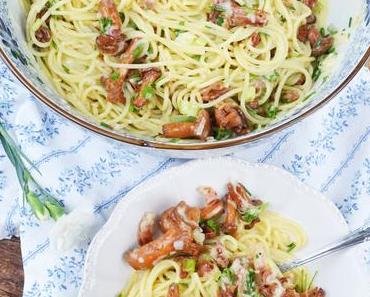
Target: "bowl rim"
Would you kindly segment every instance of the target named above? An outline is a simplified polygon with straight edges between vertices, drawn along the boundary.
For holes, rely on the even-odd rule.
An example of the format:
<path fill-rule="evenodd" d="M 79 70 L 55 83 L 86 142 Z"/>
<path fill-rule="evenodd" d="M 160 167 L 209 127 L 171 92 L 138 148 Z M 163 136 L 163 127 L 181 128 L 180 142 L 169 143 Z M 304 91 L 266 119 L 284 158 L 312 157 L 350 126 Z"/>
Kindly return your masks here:
<path fill-rule="evenodd" d="M 304 119 L 325 105 L 337 95 L 355 76 L 359 72 L 370 57 L 370 44 L 357 64 L 342 82 L 326 97 L 301 113 L 299 113 L 277 125 L 257 132 L 253 134 L 248 134 L 227 140 L 211 142 L 192 143 L 188 144 L 163 142 L 142 139 L 138 138 L 133 135 L 121 135 L 93 124 L 67 111 L 45 95 L 18 69 L 16 65 L 9 57 L 0 44 L 0 57 L 15 76 L 35 97 L 50 108 L 55 112 L 78 125 L 98 134 L 118 141 L 122 143 L 131 144 L 140 147 L 146 147 L 163 150 L 184 151 L 201 151 L 206 150 L 227 148 L 255 142 L 273 134 L 281 131 L 291 126 Z"/>

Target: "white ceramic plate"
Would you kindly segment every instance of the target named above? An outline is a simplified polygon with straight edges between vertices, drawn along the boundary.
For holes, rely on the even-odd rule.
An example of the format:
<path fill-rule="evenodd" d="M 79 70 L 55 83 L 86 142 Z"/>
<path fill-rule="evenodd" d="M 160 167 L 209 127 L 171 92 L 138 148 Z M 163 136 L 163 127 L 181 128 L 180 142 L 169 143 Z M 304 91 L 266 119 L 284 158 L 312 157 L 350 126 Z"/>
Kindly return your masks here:
<path fill-rule="evenodd" d="M 240 181 L 258 197 L 269 203 L 271 209 L 300 223 L 308 234 L 309 244 L 298 253 L 298 256 L 320 247 L 340 237 L 348 232 L 345 221 L 333 203 L 319 193 L 312 190 L 288 173 L 275 167 L 264 165 L 252 165 L 243 161 L 226 158 L 188 162 L 184 165 L 171 169 L 143 183 L 121 200 L 114 211 L 111 217 L 94 239 L 89 249 L 86 262 L 84 279 L 79 297 L 113 297 L 123 288 L 131 272 L 131 268 L 122 259 L 123 252 L 132 247 L 136 244 L 136 232 L 138 223 L 144 211 L 154 211 L 158 213 L 184 199 L 190 204 L 197 205 L 203 201 L 195 189 L 199 186 L 206 185 L 212 186 L 220 193 L 224 193 L 227 181 Z M 330 257 L 311 265 L 311 271 L 319 271 L 315 283 L 325 289 L 328 297 L 370 297 L 370 292 L 360 262 L 359 254 L 357 249 L 352 249 Z"/>

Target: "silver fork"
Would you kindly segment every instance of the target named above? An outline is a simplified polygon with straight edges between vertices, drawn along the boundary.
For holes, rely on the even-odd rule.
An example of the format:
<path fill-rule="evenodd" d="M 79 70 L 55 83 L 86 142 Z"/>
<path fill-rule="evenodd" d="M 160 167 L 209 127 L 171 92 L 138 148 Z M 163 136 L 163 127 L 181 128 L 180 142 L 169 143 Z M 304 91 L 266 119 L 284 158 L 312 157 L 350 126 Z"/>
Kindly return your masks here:
<path fill-rule="evenodd" d="M 287 263 L 279 264 L 278 266 L 282 273 L 286 272 L 293 269 L 324 257 L 344 249 L 363 243 L 370 240 L 370 221 L 362 227 L 350 233 L 337 241 L 332 243 L 309 255 L 303 258 L 292 261 Z"/>

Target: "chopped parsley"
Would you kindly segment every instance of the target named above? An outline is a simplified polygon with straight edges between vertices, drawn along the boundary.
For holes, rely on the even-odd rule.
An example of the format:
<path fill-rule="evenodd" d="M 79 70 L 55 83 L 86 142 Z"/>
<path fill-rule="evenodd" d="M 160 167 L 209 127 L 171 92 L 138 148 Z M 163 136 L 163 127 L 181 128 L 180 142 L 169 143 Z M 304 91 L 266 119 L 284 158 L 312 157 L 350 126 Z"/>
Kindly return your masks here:
<path fill-rule="evenodd" d="M 150 44 L 147 51 L 149 53 L 147 54 L 152 54 L 153 52 L 153 47 L 150 45 L 152 44 Z"/>
<path fill-rule="evenodd" d="M 132 103 L 129 107 L 129 112 L 135 112 L 135 113 L 139 111 L 139 109 L 137 109 Z"/>
<path fill-rule="evenodd" d="M 125 14 L 123 12 L 119 12 L 119 15 L 122 22 L 124 22 L 125 18 Z"/>
<path fill-rule="evenodd" d="M 256 284 L 256 274 L 254 270 L 250 269 L 248 271 L 246 275 L 245 282 L 244 294 L 245 294 L 250 297 L 259 297 L 259 295 Z"/>
<path fill-rule="evenodd" d="M 287 252 L 289 253 L 295 249 L 296 247 L 296 243 L 295 242 L 291 242 L 288 246 L 287 244 Z"/>
<path fill-rule="evenodd" d="M 119 72 L 113 72 L 111 75 L 111 79 L 114 81 L 118 80 L 120 76 Z"/>
<path fill-rule="evenodd" d="M 352 17 L 350 17 L 349 20 L 348 27 L 351 28 L 352 22 Z"/>
<path fill-rule="evenodd" d="M 192 122 L 196 121 L 197 118 L 193 116 L 180 115 L 176 115 L 171 117 L 171 122 Z"/>
<path fill-rule="evenodd" d="M 189 272 L 187 273 L 191 273 L 195 272 L 196 268 L 196 260 L 194 259 L 185 259 L 183 262 L 183 267 L 184 271 Z"/>
<path fill-rule="evenodd" d="M 214 129 L 215 135 L 216 136 L 214 136 L 216 140 L 225 140 L 231 138 L 233 136 L 233 132 L 230 130 L 222 128 L 216 128 Z"/>
<path fill-rule="evenodd" d="M 182 33 L 186 32 L 186 30 L 176 29 L 175 32 L 175 36 L 178 37 L 180 33 Z M 185 26 L 185 21 L 180 21 L 179 24 L 181 26 Z"/>
<path fill-rule="evenodd" d="M 137 25 L 135 24 L 137 23 L 135 23 L 130 19 L 127 25 L 127 27 L 134 29 L 138 29 Z"/>
<path fill-rule="evenodd" d="M 314 69 L 313 67 L 312 79 L 315 81 L 317 81 L 320 76 L 322 72 L 320 66 L 320 62 L 316 61 L 313 63 Z"/>
<path fill-rule="evenodd" d="M 53 39 L 51 42 L 52 47 L 55 49 L 57 49 L 57 45 Z"/>
<path fill-rule="evenodd" d="M 316 92 L 311 92 L 311 93 L 307 95 L 304 99 L 304 101 L 308 99 L 313 96 Z"/>
<path fill-rule="evenodd" d="M 103 122 L 101 122 L 100 125 L 101 126 L 105 128 L 111 129 L 111 126 Z"/>
<path fill-rule="evenodd" d="M 215 220 L 211 219 L 210 219 L 205 222 L 206 226 L 210 228 L 210 229 L 218 234 L 220 231 L 220 226 Z"/>
<path fill-rule="evenodd" d="M 273 73 L 267 76 L 265 75 L 264 77 L 268 80 L 272 82 L 277 80 L 279 77 L 279 73 L 275 70 L 274 69 Z"/>
<path fill-rule="evenodd" d="M 70 72 L 70 70 L 67 66 L 63 65 L 62 66 L 65 72 L 69 74 Z"/>
<path fill-rule="evenodd" d="M 321 29 L 320 27 L 320 35 L 323 37 L 327 36 L 325 30 L 326 29 L 322 27 Z"/>
<path fill-rule="evenodd" d="M 153 87 L 149 85 L 149 86 L 144 87 L 143 92 L 142 90 L 142 95 L 145 99 L 149 99 L 154 95 L 155 91 Z"/>
<path fill-rule="evenodd" d="M 112 25 L 112 20 L 109 18 L 101 18 L 100 21 L 100 29 L 102 33 L 106 34 L 108 30 Z"/>
<path fill-rule="evenodd" d="M 222 272 L 221 277 L 221 279 L 225 279 L 231 284 L 235 284 L 237 279 L 237 278 L 234 272 L 229 268 L 225 268 Z"/>
<path fill-rule="evenodd" d="M 182 139 L 177 138 L 173 138 L 168 142 L 173 143 L 177 143 Z"/>
<path fill-rule="evenodd" d="M 224 18 L 223 18 L 219 16 L 218 18 L 217 16 L 216 23 L 217 25 L 222 26 L 223 26 L 224 22 Z"/>
<path fill-rule="evenodd" d="M 330 54 L 335 52 L 335 47 L 331 47 L 327 52 L 327 54 Z"/>
<path fill-rule="evenodd" d="M 322 73 L 321 68 L 321 64 L 326 57 L 330 54 L 335 53 L 336 50 L 335 47 L 331 47 L 324 55 L 322 55 L 312 62 L 313 70 L 312 75 L 312 79 L 316 82 Z"/>
<path fill-rule="evenodd" d="M 275 118 L 277 114 L 278 110 L 275 106 L 270 106 L 267 110 L 267 117 L 271 118 Z"/>
<path fill-rule="evenodd" d="M 191 57 L 195 60 L 200 61 L 201 57 L 201 55 L 194 55 Z"/>
<path fill-rule="evenodd" d="M 268 205 L 265 203 L 259 206 L 249 208 L 249 209 L 242 214 L 242 219 L 245 223 L 250 224 L 254 221 L 259 218 L 260 214 L 266 209 Z"/>
<path fill-rule="evenodd" d="M 135 60 L 136 59 L 140 57 L 142 55 L 143 51 L 143 44 L 141 44 L 137 45 L 137 46 L 133 52 L 133 56 Z"/>
<path fill-rule="evenodd" d="M 326 31 L 324 27 L 320 28 L 320 33 L 321 37 L 326 37 L 331 35 L 335 35 L 337 32 L 336 28 L 333 26 L 328 26 L 327 30 Z"/>
<path fill-rule="evenodd" d="M 58 0 L 48 0 L 46 4 L 47 7 L 49 8 L 53 6 L 57 1 L 58 3 Z"/>

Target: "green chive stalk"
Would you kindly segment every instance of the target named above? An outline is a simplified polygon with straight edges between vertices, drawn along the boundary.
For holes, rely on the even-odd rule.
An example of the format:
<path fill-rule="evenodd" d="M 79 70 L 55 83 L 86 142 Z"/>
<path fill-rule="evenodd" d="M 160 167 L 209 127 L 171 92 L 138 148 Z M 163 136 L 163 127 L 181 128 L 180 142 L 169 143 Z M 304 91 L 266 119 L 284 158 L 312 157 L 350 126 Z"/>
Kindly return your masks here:
<path fill-rule="evenodd" d="M 44 190 L 33 177 L 25 164 L 25 163 L 36 169 L 39 174 L 41 174 L 27 157 L 16 144 L 7 132 L 0 121 L 0 141 L 4 149 L 4 150 L 15 169 L 19 183 L 23 191 L 23 201 L 26 201 L 31 208 L 33 213 L 38 220 L 46 220 L 50 217 L 56 221 L 66 213 L 63 205 L 59 201 Z"/>

